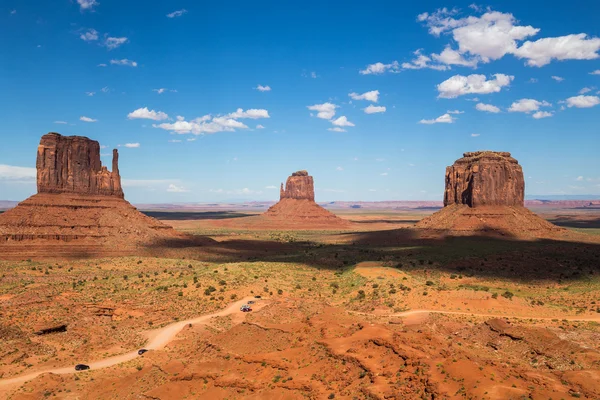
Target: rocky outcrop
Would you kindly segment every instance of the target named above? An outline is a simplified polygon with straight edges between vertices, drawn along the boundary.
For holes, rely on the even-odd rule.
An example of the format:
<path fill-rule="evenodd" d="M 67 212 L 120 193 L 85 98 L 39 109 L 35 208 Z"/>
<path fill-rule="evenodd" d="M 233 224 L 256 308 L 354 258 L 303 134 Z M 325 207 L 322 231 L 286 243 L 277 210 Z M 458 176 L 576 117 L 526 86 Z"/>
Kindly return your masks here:
<path fill-rule="evenodd" d="M 100 158 L 100 146 L 98 142 L 85 137 L 75 136 L 63 136 L 57 133 L 48 133 L 42 137 L 38 148 L 36 165 L 37 169 L 37 179 L 38 193 L 71 193 L 89 195 L 103 195 L 124 198 L 118 166 L 118 150 L 113 150 L 112 172 L 102 165 Z"/>
<path fill-rule="evenodd" d="M 455 204 L 464 204 L 470 207 L 487 206 L 524 206 L 524 180 L 522 168 L 509 152 L 478 151 L 464 153 L 463 158 L 458 159 L 453 165 L 446 168 L 444 202 L 444 206 Z"/>
<path fill-rule="evenodd" d="M 313 177 L 308 175 L 307 171 L 304 170 L 295 172 L 288 178 L 284 190 L 283 183 L 281 184 L 280 195 L 280 200 L 287 199 L 307 200 L 314 201 L 314 186 Z"/>

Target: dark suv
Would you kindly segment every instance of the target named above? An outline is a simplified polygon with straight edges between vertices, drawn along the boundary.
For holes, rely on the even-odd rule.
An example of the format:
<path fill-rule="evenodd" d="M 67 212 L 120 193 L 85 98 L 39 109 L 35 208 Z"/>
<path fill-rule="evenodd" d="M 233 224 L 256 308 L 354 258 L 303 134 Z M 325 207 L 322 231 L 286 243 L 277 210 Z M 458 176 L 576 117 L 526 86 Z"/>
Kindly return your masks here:
<path fill-rule="evenodd" d="M 75 366 L 75 370 L 78 371 L 88 370 L 91 368 L 87 365 L 83 364 L 78 364 Z"/>

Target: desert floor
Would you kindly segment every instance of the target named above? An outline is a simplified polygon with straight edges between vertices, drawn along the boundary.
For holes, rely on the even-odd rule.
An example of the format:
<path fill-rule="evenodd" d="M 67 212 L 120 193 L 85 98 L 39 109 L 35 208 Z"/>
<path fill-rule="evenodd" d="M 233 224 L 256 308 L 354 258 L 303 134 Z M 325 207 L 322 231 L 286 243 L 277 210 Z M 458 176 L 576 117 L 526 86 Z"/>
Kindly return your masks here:
<path fill-rule="evenodd" d="M 254 226 L 245 212 L 160 212 L 148 213 L 181 231 L 214 239 L 216 244 L 198 249 L 176 249 L 163 256 L 40 260 L 0 261 L 0 398 L 15 399 L 409 399 L 541 399 L 600 398 L 600 210 L 541 209 L 536 212 L 573 233 L 564 239 L 523 240 L 516 238 L 471 237 L 419 238 L 411 227 L 430 211 L 344 211 L 335 213 L 353 223 L 349 230 L 311 230 L 309 225 L 280 230 Z M 251 313 L 242 313 L 238 307 L 257 296 Z M 91 364 L 92 370 L 76 373 L 73 366 L 79 363 Z M 38 335 L 33 332 L 65 325 L 59 332 Z M 138 357 L 140 348 L 151 350 Z"/>

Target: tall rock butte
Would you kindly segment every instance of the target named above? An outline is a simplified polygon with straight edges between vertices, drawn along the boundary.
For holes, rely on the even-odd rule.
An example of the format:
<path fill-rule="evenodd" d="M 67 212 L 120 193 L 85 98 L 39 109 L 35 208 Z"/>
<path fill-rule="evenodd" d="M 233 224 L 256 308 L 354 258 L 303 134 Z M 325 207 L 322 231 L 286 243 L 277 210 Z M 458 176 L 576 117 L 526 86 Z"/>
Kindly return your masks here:
<path fill-rule="evenodd" d="M 426 230 L 447 233 L 454 235 L 469 235 L 487 233 L 496 235 L 517 237 L 546 236 L 550 233 L 564 231 L 524 207 L 524 180 L 522 168 L 509 152 L 478 151 L 466 153 L 452 165 L 446 168 L 444 199 L 444 208 L 430 216 L 419 221 L 416 226 Z"/>
<path fill-rule="evenodd" d="M 165 250 L 163 243 L 187 242 L 189 238 L 156 220 L 143 214 L 124 199 L 118 164 L 118 152 L 113 150 L 112 172 L 101 164 L 99 142 L 84 137 L 74 136 L 66 137 L 56 133 L 49 133 L 41 138 L 37 154 L 37 176 L 38 192 L 15 207 L 0 215 L 0 258 L 59 258 L 146 254 Z"/>
<path fill-rule="evenodd" d="M 118 166 L 118 150 L 113 150 L 112 172 L 108 171 L 107 167 L 103 166 L 100 159 L 100 146 L 98 142 L 81 136 L 74 136 L 66 137 L 56 133 L 48 133 L 42 137 L 38 147 L 36 164 L 38 193 L 69 193 L 112 196 L 124 198 Z"/>
<path fill-rule="evenodd" d="M 455 204 L 464 204 L 471 207 L 500 205 L 515 206 L 524 206 L 524 180 L 522 168 L 509 152 L 478 151 L 464 153 L 462 158 L 456 160 L 454 164 L 446 168 L 444 202 L 444 206 Z"/>
<path fill-rule="evenodd" d="M 308 175 L 307 170 L 301 170 L 293 173 L 287 180 L 284 189 L 283 183 L 281 184 L 280 195 L 280 200 L 287 198 L 290 199 L 304 200 L 315 201 L 314 190 L 314 184 L 313 177 Z"/>

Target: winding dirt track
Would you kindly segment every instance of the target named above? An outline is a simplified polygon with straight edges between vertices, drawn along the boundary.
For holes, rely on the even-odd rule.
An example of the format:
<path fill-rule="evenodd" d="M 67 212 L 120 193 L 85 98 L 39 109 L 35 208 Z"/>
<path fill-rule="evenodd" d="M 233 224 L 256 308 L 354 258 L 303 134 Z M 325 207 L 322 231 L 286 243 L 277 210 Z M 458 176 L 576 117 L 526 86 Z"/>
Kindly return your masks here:
<path fill-rule="evenodd" d="M 181 330 L 188 324 L 204 324 L 214 317 L 230 315 L 236 313 L 240 313 L 239 308 L 254 297 L 248 297 L 231 304 L 223 310 L 191 319 L 174 323 L 152 331 L 148 333 L 148 343 L 144 348 L 151 350 L 156 350 L 161 349 L 174 339 Z M 354 314 L 384 317 L 407 317 L 422 314 L 429 314 L 434 313 L 450 315 L 459 315 L 489 318 L 509 318 L 543 320 L 549 320 L 558 319 L 571 321 L 592 322 L 600 322 L 600 315 L 592 317 L 550 317 L 520 316 L 493 314 L 483 314 L 467 312 L 419 309 L 397 313 L 384 315 L 378 315 L 369 313 L 355 312 L 350 312 Z M 28 374 L 12 378 L 0 380 L 0 387 L 5 387 L 24 383 L 44 373 L 65 374 L 72 374 L 76 372 L 73 365 L 68 367 L 42 370 Z M 127 353 L 92 362 L 88 364 L 92 370 L 105 368 L 129 361 L 139 356 L 137 350 Z"/>
<path fill-rule="evenodd" d="M 150 350 L 156 350 L 161 349 L 175 338 L 180 331 L 188 324 L 202 324 L 207 323 L 212 317 L 226 316 L 235 313 L 241 313 L 240 306 L 255 298 L 248 297 L 231 304 L 223 310 L 191 319 L 177 322 L 155 330 L 151 331 L 147 334 L 148 341 L 144 348 Z M 12 378 L 0 380 L 0 387 L 22 384 L 44 373 L 63 374 L 72 374 L 76 372 L 73 365 L 68 367 L 42 370 Z M 87 363 L 92 370 L 105 368 L 129 361 L 138 357 L 138 349 L 133 351 L 93 362 Z"/>

